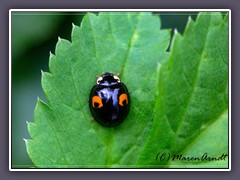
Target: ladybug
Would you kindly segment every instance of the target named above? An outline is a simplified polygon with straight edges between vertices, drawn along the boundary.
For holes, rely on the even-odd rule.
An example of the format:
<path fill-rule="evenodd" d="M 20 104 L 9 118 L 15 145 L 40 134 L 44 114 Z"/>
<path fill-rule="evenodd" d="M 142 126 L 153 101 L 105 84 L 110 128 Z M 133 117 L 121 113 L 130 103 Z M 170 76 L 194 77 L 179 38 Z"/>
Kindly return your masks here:
<path fill-rule="evenodd" d="M 127 87 L 121 82 L 118 76 L 115 76 L 111 73 L 106 72 L 101 76 L 98 78 L 96 83 L 91 90 L 89 98 L 89 107 L 92 114 L 95 120 L 103 126 L 108 127 L 113 127 L 118 125 L 122 122 L 124 121 L 128 114 L 130 109 L 130 99 Z"/>

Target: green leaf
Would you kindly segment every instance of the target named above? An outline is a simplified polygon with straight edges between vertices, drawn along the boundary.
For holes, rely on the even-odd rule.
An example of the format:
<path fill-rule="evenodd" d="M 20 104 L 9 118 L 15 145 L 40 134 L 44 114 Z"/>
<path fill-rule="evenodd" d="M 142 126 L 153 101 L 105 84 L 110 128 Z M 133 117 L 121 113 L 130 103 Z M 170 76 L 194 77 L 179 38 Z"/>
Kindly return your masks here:
<path fill-rule="evenodd" d="M 55 49 L 55 55 L 51 54 L 49 63 L 50 73 L 46 72 L 42 73 L 42 86 L 47 98 L 48 104 L 38 100 L 34 115 L 34 122 L 28 124 L 28 128 L 32 139 L 26 141 L 27 150 L 30 157 L 36 166 L 42 168 L 70 168 L 89 167 L 93 168 L 98 167 L 134 167 L 144 146 L 153 121 L 153 109 L 155 102 L 155 98 L 157 75 L 157 64 L 166 59 L 169 55 L 165 52 L 169 44 L 170 35 L 168 30 L 160 30 L 160 25 L 159 18 L 149 13 L 108 13 L 110 12 L 96 15 L 89 13 L 83 19 L 80 27 L 73 25 L 72 38 L 72 42 L 60 38 Z M 120 78 L 128 88 L 131 94 L 131 107 L 130 112 L 126 120 L 121 124 L 114 128 L 107 128 L 103 127 L 96 122 L 91 121 L 92 117 L 88 105 L 88 98 L 91 88 L 96 82 L 95 75 L 103 72 L 111 72 L 115 73 L 120 72 Z"/>
<path fill-rule="evenodd" d="M 200 13 L 196 21 L 189 20 L 187 27 L 183 36 L 175 32 L 173 43 L 170 50 L 170 55 L 168 61 L 162 63 L 158 70 L 158 91 L 154 111 L 154 121 L 146 143 L 137 163 L 141 167 L 190 168 L 228 168 L 228 157 L 222 160 L 208 160 L 192 161 L 171 159 L 175 155 L 181 155 L 185 157 L 200 157 L 207 153 L 208 157 L 213 157 L 220 158 L 223 154 L 228 155 L 228 15 L 223 16 L 219 13 Z M 170 155 L 170 160 L 166 159 Z"/>

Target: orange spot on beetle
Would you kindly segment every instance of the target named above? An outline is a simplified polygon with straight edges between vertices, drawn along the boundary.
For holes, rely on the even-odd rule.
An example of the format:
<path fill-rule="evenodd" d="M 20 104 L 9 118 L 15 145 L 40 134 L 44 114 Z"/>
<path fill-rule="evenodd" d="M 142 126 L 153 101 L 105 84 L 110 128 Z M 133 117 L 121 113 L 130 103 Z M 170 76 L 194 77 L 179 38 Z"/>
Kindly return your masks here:
<path fill-rule="evenodd" d="M 102 107 L 103 107 L 102 100 L 99 96 L 93 96 L 92 99 L 92 107 L 98 109 Z"/>
<path fill-rule="evenodd" d="M 124 93 L 120 95 L 119 98 L 119 105 L 124 106 L 128 104 L 128 98 L 126 94 Z"/>

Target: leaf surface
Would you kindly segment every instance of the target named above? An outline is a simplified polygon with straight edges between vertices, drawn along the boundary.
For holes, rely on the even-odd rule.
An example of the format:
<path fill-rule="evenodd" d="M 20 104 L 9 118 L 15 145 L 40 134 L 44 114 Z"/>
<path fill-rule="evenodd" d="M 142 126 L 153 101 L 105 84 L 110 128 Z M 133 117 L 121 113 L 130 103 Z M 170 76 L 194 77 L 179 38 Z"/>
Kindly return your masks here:
<path fill-rule="evenodd" d="M 181 155 L 187 157 L 200 157 L 205 153 L 212 157 L 219 157 L 223 154 L 228 154 L 228 14 L 223 17 L 220 13 L 213 12 L 209 13 L 200 13 L 196 21 L 189 20 L 187 27 L 183 36 L 175 32 L 173 43 L 170 50 L 170 58 L 160 66 L 158 72 L 158 91 L 154 111 L 154 119 L 151 131 L 146 144 L 138 160 L 139 167 L 150 167 L 181 168 L 187 167 L 190 168 L 228 168 L 228 159 L 220 161 L 196 161 L 160 159 L 161 153 L 171 157 L 175 155 Z"/>
<path fill-rule="evenodd" d="M 169 44 L 169 31 L 165 30 L 160 30 L 160 22 L 158 17 L 154 16 L 150 13 L 100 13 L 96 15 L 89 13 L 83 19 L 80 27 L 73 25 L 72 38 L 72 42 L 60 38 L 56 46 L 55 55 L 51 54 L 49 63 L 50 73 L 42 72 L 42 86 L 47 98 L 47 104 L 38 99 L 34 115 L 34 122 L 28 124 L 29 133 L 33 139 L 26 141 L 28 153 L 34 163 L 37 167 L 46 168 L 113 167 L 135 167 L 136 162 L 146 140 L 152 124 L 156 88 L 157 64 L 167 58 L 166 50 Z M 126 120 L 121 124 L 114 128 L 107 128 L 103 127 L 96 122 L 91 122 L 92 117 L 88 105 L 88 99 L 91 88 L 96 82 L 96 74 L 101 75 L 102 72 L 111 72 L 115 73 L 120 72 L 121 81 L 127 86 L 131 94 L 131 107 L 130 112 Z"/>

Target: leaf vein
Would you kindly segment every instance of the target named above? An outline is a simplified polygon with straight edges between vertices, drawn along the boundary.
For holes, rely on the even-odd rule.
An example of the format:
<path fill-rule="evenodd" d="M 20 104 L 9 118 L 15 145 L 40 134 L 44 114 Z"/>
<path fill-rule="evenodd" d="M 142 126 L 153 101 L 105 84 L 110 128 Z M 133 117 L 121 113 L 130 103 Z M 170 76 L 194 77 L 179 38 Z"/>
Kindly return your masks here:
<path fill-rule="evenodd" d="M 176 141 L 177 143 L 177 138 L 179 134 L 179 131 L 183 123 L 186 118 L 187 114 L 187 110 L 189 107 L 191 103 L 194 92 L 195 92 L 197 80 L 199 75 L 199 67 L 201 66 L 202 58 L 203 58 L 202 56 L 204 51 L 206 47 L 207 40 L 209 33 L 210 21 L 212 20 L 209 20 L 209 23 L 207 27 L 207 32 L 204 44 L 201 52 L 201 56 L 198 63 L 196 71 L 195 76 L 193 83 L 192 90 L 189 96 L 189 97 L 185 110 L 184 114 L 179 124 L 175 134 L 176 137 L 174 145 L 171 147 L 175 147 Z"/>
<path fill-rule="evenodd" d="M 123 77 L 123 75 L 127 62 L 127 61 L 129 58 L 133 45 L 133 40 L 135 35 L 137 31 L 140 20 L 140 14 L 137 15 L 138 19 L 137 23 L 133 30 L 133 33 L 129 42 L 128 43 L 128 48 L 126 53 L 124 59 L 121 71 L 120 76 Z M 128 21 L 130 20 L 128 17 Z"/>

